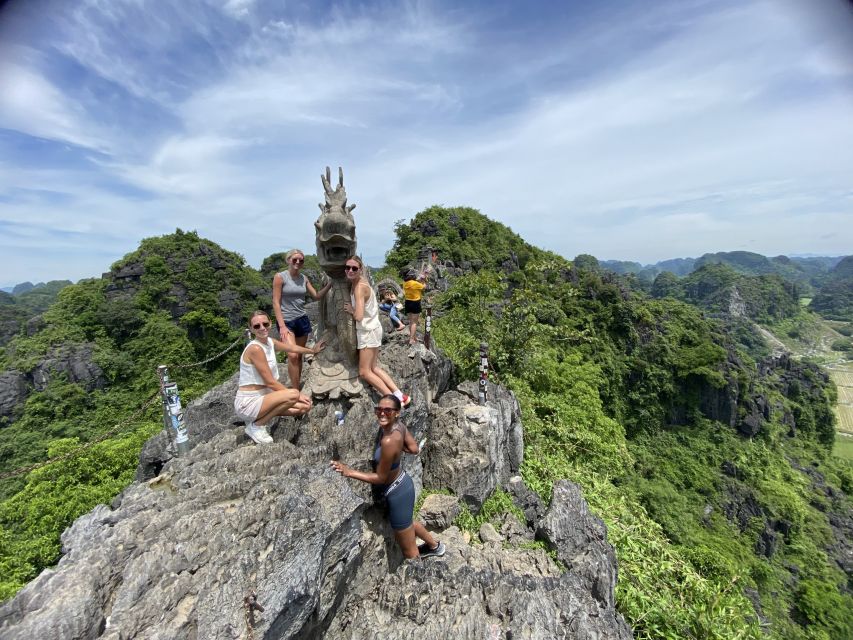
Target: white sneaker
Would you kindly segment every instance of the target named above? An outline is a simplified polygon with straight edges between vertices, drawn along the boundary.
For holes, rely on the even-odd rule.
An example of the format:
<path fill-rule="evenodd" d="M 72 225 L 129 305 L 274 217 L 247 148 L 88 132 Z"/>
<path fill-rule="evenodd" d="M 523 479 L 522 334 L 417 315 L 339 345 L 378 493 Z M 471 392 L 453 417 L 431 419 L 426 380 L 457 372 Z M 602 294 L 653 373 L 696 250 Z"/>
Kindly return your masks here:
<path fill-rule="evenodd" d="M 247 436 L 249 436 L 252 440 L 258 444 L 270 444 L 274 442 L 272 438 L 267 431 L 266 426 L 259 426 L 252 422 L 248 422 L 244 430 Z"/>

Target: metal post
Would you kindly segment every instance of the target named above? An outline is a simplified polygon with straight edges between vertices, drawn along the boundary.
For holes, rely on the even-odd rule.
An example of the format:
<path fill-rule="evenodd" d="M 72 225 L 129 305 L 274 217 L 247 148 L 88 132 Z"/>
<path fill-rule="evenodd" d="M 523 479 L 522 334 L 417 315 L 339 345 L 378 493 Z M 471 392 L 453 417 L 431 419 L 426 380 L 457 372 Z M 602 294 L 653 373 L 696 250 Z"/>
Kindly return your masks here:
<path fill-rule="evenodd" d="M 424 342 L 424 346 L 429 350 L 431 346 L 431 331 L 432 313 L 431 305 L 427 305 L 426 308 L 425 323 Z"/>
<path fill-rule="evenodd" d="M 169 379 L 168 369 L 164 364 L 157 368 L 163 405 L 164 427 L 173 434 L 176 446 L 177 455 L 183 455 L 189 451 L 188 432 L 184 423 L 184 417 L 177 384 Z"/>
<path fill-rule="evenodd" d="M 489 366 L 488 359 L 488 344 L 485 342 L 481 342 L 480 347 L 480 368 L 479 391 L 479 405 L 485 405 L 487 400 L 487 390 Z"/>

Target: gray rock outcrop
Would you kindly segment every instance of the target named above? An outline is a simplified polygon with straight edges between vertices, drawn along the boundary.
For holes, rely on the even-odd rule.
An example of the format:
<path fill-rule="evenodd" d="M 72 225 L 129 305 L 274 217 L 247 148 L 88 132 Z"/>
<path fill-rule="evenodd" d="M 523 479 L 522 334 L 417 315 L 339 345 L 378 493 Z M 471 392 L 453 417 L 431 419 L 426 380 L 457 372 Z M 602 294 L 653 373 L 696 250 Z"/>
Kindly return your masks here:
<path fill-rule="evenodd" d="M 474 404 L 475 384 L 447 392 L 450 368 L 441 356 L 392 337 L 383 348 L 381 360 L 415 400 L 403 419 L 417 438 L 429 437 L 423 457 L 407 456 L 403 463 L 418 485 L 448 478 L 477 507 L 495 487 L 504 485 L 525 512 L 525 523 L 510 514 L 480 531 L 490 544 L 469 544 L 469 536 L 450 524 L 452 505 L 443 505 L 441 521 L 431 521 L 448 550 L 444 557 L 404 562 L 384 513 L 372 503 L 368 485 L 343 478 L 328 469 L 332 456 L 365 468 L 377 432 L 370 393 L 351 398 L 319 401 L 304 420 L 283 419 L 272 430 L 276 443 L 258 447 L 247 439 L 231 408 L 237 379 L 229 380 L 185 408 L 193 449 L 178 458 L 162 433 L 145 444 L 135 482 L 108 506 L 101 505 L 76 521 L 62 536 L 63 558 L 0 608 L 0 635 L 4 640 L 117 639 L 358 638 L 576 638 L 629 640 L 630 630 L 612 608 L 616 565 L 600 521 L 590 515 L 575 485 L 558 484 L 548 511 L 516 475 L 523 446 L 517 402 L 510 392 L 495 388 L 486 407 Z M 243 601 L 252 592 L 265 610 L 248 613 Z M 564 566 L 555 563 L 541 544 L 531 544 L 536 531 Z M 344 425 L 335 424 L 334 410 L 345 411 Z M 477 482 L 463 483 L 466 470 Z"/>
<path fill-rule="evenodd" d="M 523 459 L 523 438 L 519 407 L 515 396 L 501 386 L 493 386 L 490 390 L 488 403 L 484 406 L 476 405 L 477 384 L 465 381 L 457 390 L 446 393 L 440 399 L 432 421 L 438 424 L 430 430 L 430 445 L 424 454 L 427 470 L 424 479 L 425 485 L 450 489 L 477 511 L 490 494 L 516 474 Z"/>
<path fill-rule="evenodd" d="M 26 376 L 15 370 L 8 370 L 0 373 L 0 419 L 12 420 L 16 414 L 17 410 L 26 400 L 28 388 Z"/>

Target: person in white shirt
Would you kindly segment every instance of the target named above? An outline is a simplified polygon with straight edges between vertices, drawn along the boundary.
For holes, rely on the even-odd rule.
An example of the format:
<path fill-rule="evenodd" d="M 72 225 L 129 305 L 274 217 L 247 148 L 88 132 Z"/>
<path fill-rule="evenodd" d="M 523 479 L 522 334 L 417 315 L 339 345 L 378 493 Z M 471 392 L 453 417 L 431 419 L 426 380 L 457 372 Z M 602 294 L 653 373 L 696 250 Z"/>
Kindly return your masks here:
<path fill-rule="evenodd" d="M 249 326 L 254 338 L 241 353 L 238 389 L 234 401 L 235 413 L 246 422 L 245 433 L 258 444 L 268 444 L 274 442 L 265 426 L 275 416 L 302 416 L 313 406 L 311 399 L 297 390 L 285 387 L 278 379 L 278 365 L 275 353 L 280 351 L 316 354 L 326 346 L 322 341 L 312 349 L 296 344 L 291 333 L 286 334 L 283 341 L 272 338 L 269 334 L 271 323 L 268 315 L 262 311 L 255 311 L 250 318 Z"/>

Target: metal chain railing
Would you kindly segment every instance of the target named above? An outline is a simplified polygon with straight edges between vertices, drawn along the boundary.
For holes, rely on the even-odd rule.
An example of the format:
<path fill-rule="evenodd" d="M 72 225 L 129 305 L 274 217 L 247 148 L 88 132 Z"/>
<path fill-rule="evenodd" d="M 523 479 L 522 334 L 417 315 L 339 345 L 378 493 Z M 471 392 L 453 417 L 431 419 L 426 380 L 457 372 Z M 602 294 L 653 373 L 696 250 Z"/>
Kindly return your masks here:
<path fill-rule="evenodd" d="M 251 335 L 247 328 L 238 338 L 222 351 L 204 360 L 195 363 L 167 365 L 168 369 L 187 369 L 205 365 L 219 358 L 227 353 L 242 341 L 248 339 Z"/>
<path fill-rule="evenodd" d="M 160 396 L 159 390 L 153 394 L 130 416 L 117 424 L 111 429 L 92 440 L 81 445 L 70 451 L 53 458 L 0 474 L 0 481 L 26 474 L 54 463 L 69 459 L 76 456 L 95 445 L 115 435 L 125 426 L 137 420 Z M 223 356 L 248 337 L 248 329 L 226 348 L 213 356 L 198 362 L 184 364 L 168 365 L 173 369 L 187 369 L 207 364 Z"/>
<path fill-rule="evenodd" d="M 264 607 L 257 602 L 257 596 L 254 590 L 251 590 L 247 596 L 245 596 L 243 603 L 244 614 L 247 631 L 247 640 L 254 640 L 254 629 L 255 625 L 254 610 L 264 612 Z"/>

